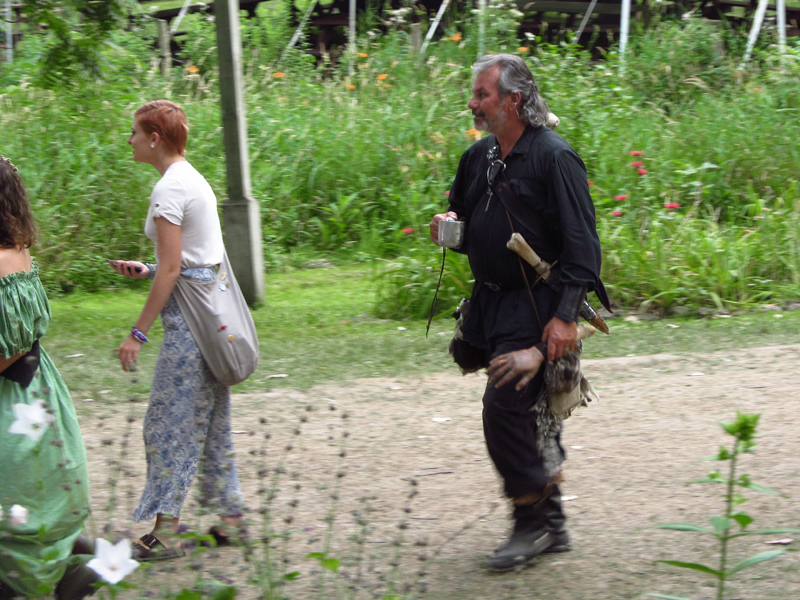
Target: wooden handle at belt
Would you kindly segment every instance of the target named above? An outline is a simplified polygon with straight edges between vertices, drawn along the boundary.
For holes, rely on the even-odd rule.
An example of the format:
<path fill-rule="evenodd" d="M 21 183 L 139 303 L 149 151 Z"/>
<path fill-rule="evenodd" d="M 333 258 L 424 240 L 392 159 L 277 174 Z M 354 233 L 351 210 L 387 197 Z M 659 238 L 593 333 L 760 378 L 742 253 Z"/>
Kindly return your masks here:
<path fill-rule="evenodd" d="M 507 247 L 516 253 L 527 262 L 545 279 L 549 276 L 551 265 L 540 258 L 536 252 L 532 249 L 521 235 L 515 232 L 507 243 Z"/>
<path fill-rule="evenodd" d="M 550 274 L 551 265 L 543 260 L 538 255 L 528 244 L 522 236 L 518 233 L 514 232 L 507 243 L 507 248 L 515 252 L 524 260 L 529 263 L 544 280 L 548 278 Z M 593 326 L 604 333 L 608 334 L 610 330 L 604 319 L 599 315 L 584 301 L 581 313 Z M 549 285 L 558 291 L 560 289 L 548 281 Z"/>

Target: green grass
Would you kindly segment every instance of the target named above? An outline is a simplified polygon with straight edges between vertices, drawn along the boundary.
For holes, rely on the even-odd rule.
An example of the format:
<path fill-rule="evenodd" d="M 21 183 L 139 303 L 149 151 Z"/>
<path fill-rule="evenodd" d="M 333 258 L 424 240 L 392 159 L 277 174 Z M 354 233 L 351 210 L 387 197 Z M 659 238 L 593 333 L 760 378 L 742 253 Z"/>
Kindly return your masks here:
<path fill-rule="evenodd" d="M 258 369 L 248 381 L 234 388 L 234 392 L 261 392 L 283 387 L 306 388 L 329 381 L 343 385 L 355 378 L 384 377 L 411 377 L 434 372 L 458 372 L 447 353 L 453 322 L 449 317 L 434 321 L 429 337 L 425 339 L 425 321 L 376 319 L 370 315 L 376 300 L 374 270 L 362 265 L 348 265 L 327 269 L 305 269 L 267 276 L 267 302 L 253 312 L 261 344 L 261 359 Z M 67 382 L 76 403 L 88 398 L 99 403 L 125 401 L 131 397 L 146 400 L 158 347 L 162 338 L 159 324 L 152 329 L 151 343 L 143 347 L 139 372 L 132 374 L 123 373 L 114 354 L 145 301 L 146 283 L 140 289 L 65 296 L 51 299 L 53 322 L 43 343 Z M 800 343 L 800 311 L 778 313 L 756 311 L 738 317 L 714 319 L 685 318 L 635 323 L 611 320 L 611 336 L 598 335 L 586 342 L 585 358 L 596 358 L 667 353 L 707 352 L 774 345 Z M 287 378 L 267 379 L 275 374 L 287 374 Z"/>

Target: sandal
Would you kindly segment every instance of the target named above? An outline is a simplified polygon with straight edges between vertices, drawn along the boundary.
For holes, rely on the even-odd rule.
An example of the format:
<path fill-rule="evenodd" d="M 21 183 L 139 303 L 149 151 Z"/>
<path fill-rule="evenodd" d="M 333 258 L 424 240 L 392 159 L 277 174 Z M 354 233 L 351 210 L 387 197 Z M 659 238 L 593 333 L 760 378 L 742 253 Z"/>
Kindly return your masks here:
<path fill-rule="evenodd" d="M 136 560 L 146 562 L 176 558 L 184 556 L 185 552 L 180 546 L 176 547 L 167 547 L 159 540 L 151 534 L 146 534 L 137 541 L 132 543 L 134 554 L 133 558 Z"/>
<path fill-rule="evenodd" d="M 208 531 L 208 535 L 213 536 L 217 547 L 239 545 L 246 545 L 248 538 L 247 531 L 242 527 L 235 528 L 237 533 L 233 535 L 228 535 L 223 532 L 222 527 L 214 525 Z"/>

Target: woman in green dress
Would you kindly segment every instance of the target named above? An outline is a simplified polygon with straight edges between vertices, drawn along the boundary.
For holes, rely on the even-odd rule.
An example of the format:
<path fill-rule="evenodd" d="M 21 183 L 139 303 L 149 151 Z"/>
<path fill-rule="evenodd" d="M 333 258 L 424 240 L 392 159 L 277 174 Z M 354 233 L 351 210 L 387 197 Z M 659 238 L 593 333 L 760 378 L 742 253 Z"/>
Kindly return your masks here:
<path fill-rule="evenodd" d="M 95 589 L 90 586 L 98 577 L 75 558 L 71 558 L 90 510 L 86 455 L 75 410 L 65 383 L 38 340 L 45 334 L 51 318 L 50 307 L 29 250 L 35 239 L 36 228 L 21 180 L 14 165 L 0 155 L 0 511 L 0 600 L 17 596 L 35 597 L 54 592 L 59 600 L 81 598 Z"/>

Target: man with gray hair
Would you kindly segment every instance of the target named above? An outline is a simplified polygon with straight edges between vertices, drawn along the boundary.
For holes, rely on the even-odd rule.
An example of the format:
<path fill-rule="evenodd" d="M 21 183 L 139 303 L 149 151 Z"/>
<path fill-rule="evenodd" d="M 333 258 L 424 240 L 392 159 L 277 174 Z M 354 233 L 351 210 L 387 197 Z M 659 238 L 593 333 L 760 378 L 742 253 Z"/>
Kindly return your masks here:
<path fill-rule="evenodd" d="M 561 137 L 546 127 L 548 109 L 525 62 L 515 55 L 499 54 L 485 56 L 475 63 L 470 107 L 476 128 L 490 133 L 464 152 L 450 193 L 448 213 L 434 215 L 430 227 L 432 240 L 437 243 L 439 223 L 449 218 L 465 222 L 465 234 L 459 252 L 467 254 L 475 280 L 468 313 L 463 314 L 454 357 L 465 372 L 487 367 L 490 378 L 483 399 L 483 425 L 488 451 L 504 482 L 505 494 L 513 501 L 514 529 L 508 541 L 496 550 L 487 563 L 493 570 L 510 570 L 545 552 L 562 552 L 570 549 L 558 485 L 563 479 L 560 466 L 566 456 L 560 444 L 561 422 L 549 415 L 541 365 L 577 348 L 577 316 L 588 291 L 595 291 L 605 306 L 609 301 L 600 278 L 601 252 L 585 166 L 577 154 Z M 537 272 L 505 246 L 513 232 L 520 233 L 542 259 L 554 265 L 561 283 L 561 292 L 537 283 Z M 466 353 L 471 361 L 460 360 Z"/>

